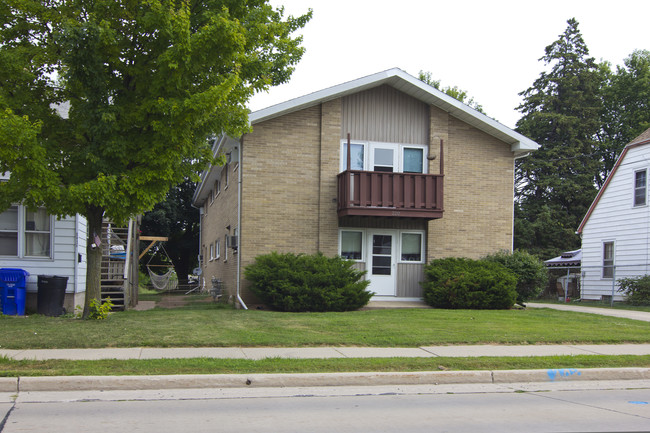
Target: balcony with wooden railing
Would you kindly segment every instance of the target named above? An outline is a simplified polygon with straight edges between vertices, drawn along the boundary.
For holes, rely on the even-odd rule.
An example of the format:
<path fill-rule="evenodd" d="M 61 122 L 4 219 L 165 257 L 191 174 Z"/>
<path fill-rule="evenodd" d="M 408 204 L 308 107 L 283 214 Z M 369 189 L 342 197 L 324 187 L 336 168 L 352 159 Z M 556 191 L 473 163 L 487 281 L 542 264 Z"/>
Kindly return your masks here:
<path fill-rule="evenodd" d="M 434 219 L 441 218 L 443 214 L 443 175 L 414 173 L 404 173 L 346 170 L 338 175 L 338 216 L 373 216 Z"/>

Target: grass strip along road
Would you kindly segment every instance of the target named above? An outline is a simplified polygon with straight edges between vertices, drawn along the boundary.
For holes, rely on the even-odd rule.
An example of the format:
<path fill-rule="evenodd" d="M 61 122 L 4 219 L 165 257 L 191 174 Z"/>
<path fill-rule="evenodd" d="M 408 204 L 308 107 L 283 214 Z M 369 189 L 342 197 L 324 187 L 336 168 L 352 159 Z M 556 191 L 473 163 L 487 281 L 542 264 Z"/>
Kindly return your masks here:
<path fill-rule="evenodd" d="M 536 344 L 593 343 L 597 344 L 650 343 L 650 322 L 547 309 L 479 310 L 396 309 L 359 311 L 339 313 L 288 313 L 254 310 L 236 310 L 213 303 L 195 303 L 183 308 L 117 312 L 105 320 L 88 321 L 71 318 L 33 315 L 24 318 L 0 316 L 0 348 L 5 349 L 44 349 L 128 347 L 301 347 L 336 346 L 387 347 L 412 347 L 453 344 Z"/>

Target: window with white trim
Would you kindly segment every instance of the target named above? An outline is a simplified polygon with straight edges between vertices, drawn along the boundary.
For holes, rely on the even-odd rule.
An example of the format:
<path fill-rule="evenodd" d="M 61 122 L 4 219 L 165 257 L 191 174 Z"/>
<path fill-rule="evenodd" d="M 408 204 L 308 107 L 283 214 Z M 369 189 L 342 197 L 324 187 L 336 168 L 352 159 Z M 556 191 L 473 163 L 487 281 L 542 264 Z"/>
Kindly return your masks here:
<path fill-rule="evenodd" d="M 220 193 L 221 188 L 221 184 L 220 179 L 216 179 L 214 185 L 214 197 L 216 198 Z"/>
<path fill-rule="evenodd" d="M 214 259 L 214 244 L 211 243 L 209 246 L 209 255 L 210 259 L 208 260 L 213 261 Z"/>
<path fill-rule="evenodd" d="M 647 169 L 635 171 L 634 190 L 634 206 L 645 206 L 647 203 Z"/>
<path fill-rule="evenodd" d="M 340 248 L 339 255 L 345 259 L 356 260 L 362 260 L 363 256 L 363 231 L 344 230 L 340 230 Z"/>
<path fill-rule="evenodd" d="M 224 262 L 227 262 L 228 258 L 228 241 L 229 236 L 227 233 L 224 237 L 224 247 L 225 245 L 224 252 Z"/>
<path fill-rule="evenodd" d="M 221 248 L 220 247 L 220 239 L 217 239 L 215 242 L 215 259 L 219 259 L 220 257 Z"/>
<path fill-rule="evenodd" d="M 400 247 L 400 261 L 405 262 L 423 263 L 423 233 L 419 232 L 401 232 Z"/>
<path fill-rule="evenodd" d="M 45 208 L 39 208 L 34 212 L 21 205 L 15 205 L 0 214 L 0 256 L 8 256 L 22 258 L 52 258 L 52 234 L 53 221 L 52 216 L 48 214 Z"/>
<path fill-rule="evenodd" d="M 388 143 L 355 141 L 350 143 L 350 156 L 351 161 L 350 170 L 375 171 L 410 173 L 427 173 L 427 160 L 428 148 L 424 145 Z M 341 140 L 340 172 L 347 170 L 347 157 L 348 149 L 347 140 Z"/>
<path fill-rule="evenodd" d="M 614 276 L 614 271 L 615 245 L 613 241 L 603 242 L 603 259 L 602 278 L 607 279 L 612 279 Z"/>

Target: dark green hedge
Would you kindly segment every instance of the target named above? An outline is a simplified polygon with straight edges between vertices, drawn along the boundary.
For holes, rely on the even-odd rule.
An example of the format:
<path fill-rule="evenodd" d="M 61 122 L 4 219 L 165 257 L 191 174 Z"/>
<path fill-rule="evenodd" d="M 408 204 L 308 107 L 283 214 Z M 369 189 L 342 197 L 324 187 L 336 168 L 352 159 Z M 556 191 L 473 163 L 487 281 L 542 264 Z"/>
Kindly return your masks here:
<path fill-rule="evenodd" d="M 506 250 L 486 256 L 484 259 L 502 264 L 517 276 L 516 292 L 517 290 L 517 303 L 523 305 L 526 301 L 537 298 L 548 284 L 548 272 L 544 262 L 535 256 L 523 251 L 515 251 L 511 253 Z"/>
<path fill-rule="evenodd" d="M 436 308 L 457 309 L 509 309 L 514 305 L 517 294 L 515 288 L 517 279 L 514 274 L 501 264 L 484 260 L 473 260 L 465 258 L 447 258 L 434 260 L 425 266 L 425 282 L 422 283 L 424 299 L 430 305 Z"/>
<path fill-rule="evenodd" d="M 274 253 L 258 256 L 255 262 L 245 269 L 245 276 L 252 284 L 251 289 L 269 307 L 280 311 L 303 312 L 347 311 L 359 309 L 367 304 L 373 293 L 366 291 L 369 281 L 362 280 L 364 273 L 353 268 L 353 262 L 337 256 L 329 259 L 320 253 L 314 255 L 294 254 L 290 253 L 282 254 Z"/>

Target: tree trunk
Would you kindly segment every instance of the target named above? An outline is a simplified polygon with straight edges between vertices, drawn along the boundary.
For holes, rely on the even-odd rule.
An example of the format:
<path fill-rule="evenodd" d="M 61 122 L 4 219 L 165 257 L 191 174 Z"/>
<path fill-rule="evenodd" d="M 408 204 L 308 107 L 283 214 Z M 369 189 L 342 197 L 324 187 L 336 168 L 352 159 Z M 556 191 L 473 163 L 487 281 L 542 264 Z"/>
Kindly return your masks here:
<path fill-rule="evenodd" d="M 83 312 L 83 318 L 87 318 L 89 313 L 89 307 L 92 300 L 95 299 L 101 303 L 101 275 L 102 245 L 96 241 L 101 239 L 102 222 L 104 209 L 95 207 L 89 207 L 86 212 L 86 216 L 88 224 L 87 255 L 86 293 L 85 294 L 85 304 Z"/>

